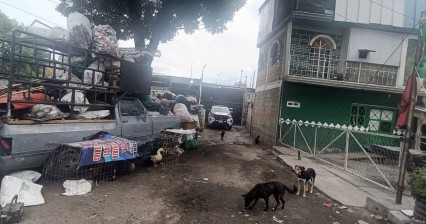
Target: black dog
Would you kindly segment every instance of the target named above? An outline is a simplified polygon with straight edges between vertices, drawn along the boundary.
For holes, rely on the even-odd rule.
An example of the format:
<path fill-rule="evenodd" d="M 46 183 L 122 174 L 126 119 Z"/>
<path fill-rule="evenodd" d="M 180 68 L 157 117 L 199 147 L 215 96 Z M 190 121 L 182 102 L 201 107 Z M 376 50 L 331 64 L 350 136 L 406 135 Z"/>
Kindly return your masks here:
<path fill-rule="evenodd" d="M 272 182 L 261 183 L 256 185 L 246 194 L 245 194 L 241 196 L 244 197 L 245 203 L 245 208 L 251 209 L 255 206 L 259 199 L 259 198 L 263 198 L 265 200 L 266 208 L 264 209 L 265 213 L 268 209 L 268 200 L 270 196 L 270 195 L 274 195 L 274 197 L 277 203 L 273 210 L 277 210 L 276 209 L 280 203 L 280 199 L 282 203 L 282 209 L 284 209 L 285 201 L 283 197 L 286 190 L 290 193 L 292 194 L 296 193 L 297 189 L 295 185 L 293 185 L 293 190 L 292 190 L 285 185 L 279 182 L 271 181 Z M 254 200 L 254 203 L 249 207 L 250 203 Z"/>
<path fill-rule="evenodd" d="M 298 178 L 298 189 L 296 194 L 299 195 L 300 189 L 300 181 L 303 181 L 304 183 L 303 197 L 306 197 L 306 193 L 309 189 L 308 184 L 309 182 L 311 184 L 311 188 L 310 193 L 312 194 L 316 176 L 316 173 L 314 169 L 310 168 L 309 168 L 305 170 L 305 167 L 298 165 L 296 165 L 295 168 L 295 173 L 297 174 Z"/>
<path fill-rule="evenodd" d="M 261 142 L 259 141 L 260 135 L 256 137 L 255 140 L 255 144 L 259 144 Z"/>

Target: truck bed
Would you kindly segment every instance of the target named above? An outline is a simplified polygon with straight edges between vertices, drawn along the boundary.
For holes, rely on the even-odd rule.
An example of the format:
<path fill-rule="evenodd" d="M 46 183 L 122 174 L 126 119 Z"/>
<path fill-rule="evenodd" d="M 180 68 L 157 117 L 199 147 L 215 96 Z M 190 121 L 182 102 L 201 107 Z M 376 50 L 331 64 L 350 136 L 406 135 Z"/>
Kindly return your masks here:
<path fill-rule="evenodd" d="M 95 120 L 54 120 L 44 121 L 24 120 L 11 120 L 7 122 L 7 124 L 12 125 L 27 125 L 46 124 L 61 124 L 80 123 L 114 123 L 117 121 L 114 119 L 97 119 Z"/>

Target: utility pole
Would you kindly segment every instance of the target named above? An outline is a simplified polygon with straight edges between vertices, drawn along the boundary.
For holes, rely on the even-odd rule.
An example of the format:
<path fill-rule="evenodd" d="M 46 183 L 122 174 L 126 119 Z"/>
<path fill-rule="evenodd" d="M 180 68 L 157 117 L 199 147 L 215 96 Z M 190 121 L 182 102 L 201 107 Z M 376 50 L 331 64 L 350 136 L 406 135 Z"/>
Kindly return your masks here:
<path fill-rule="evenodd" d="M 241 70 L 241 73 L 239 83 L 241 84 L 243 74 L 243 70 Z"/>
<path fill-rule="evenodd" d="M 254 86 L 255 80 L 255 76 L 256 72 L 254 69 L 253 76 L 252 84 L 251 88 L 255 87 Z"/>
<path fill-rule="evenodd" d="M 204 70 L 206 66 L 205 64 L 202 69 L 201 80 L 199 94 L 199 104 L 201 104 L 201 96 L 203 83 L 204 71 Z"/>
<path fill-rule="evenodd" d="M 403 146 L 401 158 L 402 158 L 400 167 L 399 168 L 399 173 L 397 185 L 396 200 L 396 204 L 401 204 L 403 192 L 404 190 L 406 169 L 407 165 L 407 161 L 413 128 L 413 116 L 416 102 L 417 92 L 417 83 L 416 69 L 421 59 L 423 52 L 423 45 L 424 45 L 422 37 L 424 35 L 426 35 L 421 32 L 418 39 L 416 52 L 414 66 L 411 73 L 412 84 L 411 89 L 410 100 L 407 120 L 406 131 Z M 422 27 L 425 26 L 426 11 L 421 12 L 420 24 L 420 28 L 422 31 Z"/>

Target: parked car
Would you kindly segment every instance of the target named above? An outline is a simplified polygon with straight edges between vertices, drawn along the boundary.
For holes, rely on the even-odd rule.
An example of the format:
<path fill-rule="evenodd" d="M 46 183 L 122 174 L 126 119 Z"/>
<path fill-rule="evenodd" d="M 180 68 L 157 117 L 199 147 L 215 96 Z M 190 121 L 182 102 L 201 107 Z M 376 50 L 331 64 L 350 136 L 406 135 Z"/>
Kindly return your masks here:
<path fill-rule="evenodd" d="M 230 130 L 232 129 L 233 120 L 231 112 L 229 108 L 225 106 L 217 105 L 213 106 L 210 112 L 208 117 L 208 121 L 209 127 L 219 127 L 226 128 Z"/>

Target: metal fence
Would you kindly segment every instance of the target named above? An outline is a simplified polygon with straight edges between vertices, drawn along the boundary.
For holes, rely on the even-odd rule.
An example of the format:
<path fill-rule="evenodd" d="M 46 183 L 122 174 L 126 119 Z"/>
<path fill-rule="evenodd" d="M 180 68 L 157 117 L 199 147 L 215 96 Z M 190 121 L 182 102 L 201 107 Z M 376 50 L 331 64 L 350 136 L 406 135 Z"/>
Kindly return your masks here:
<path fill-rule="evenodd" d="M 399 136 L 367 132 L 364 128 L 355 127 L 343 125 L 342 126 L 333 124 L 284 120 L 280 119 L 280 143 L 285 146 L 299 150 L 304 154 L 351 173 L 361 178 L 385 188 L 391 190 L 395 189 L 398 177 L 400 138 Z"/>

